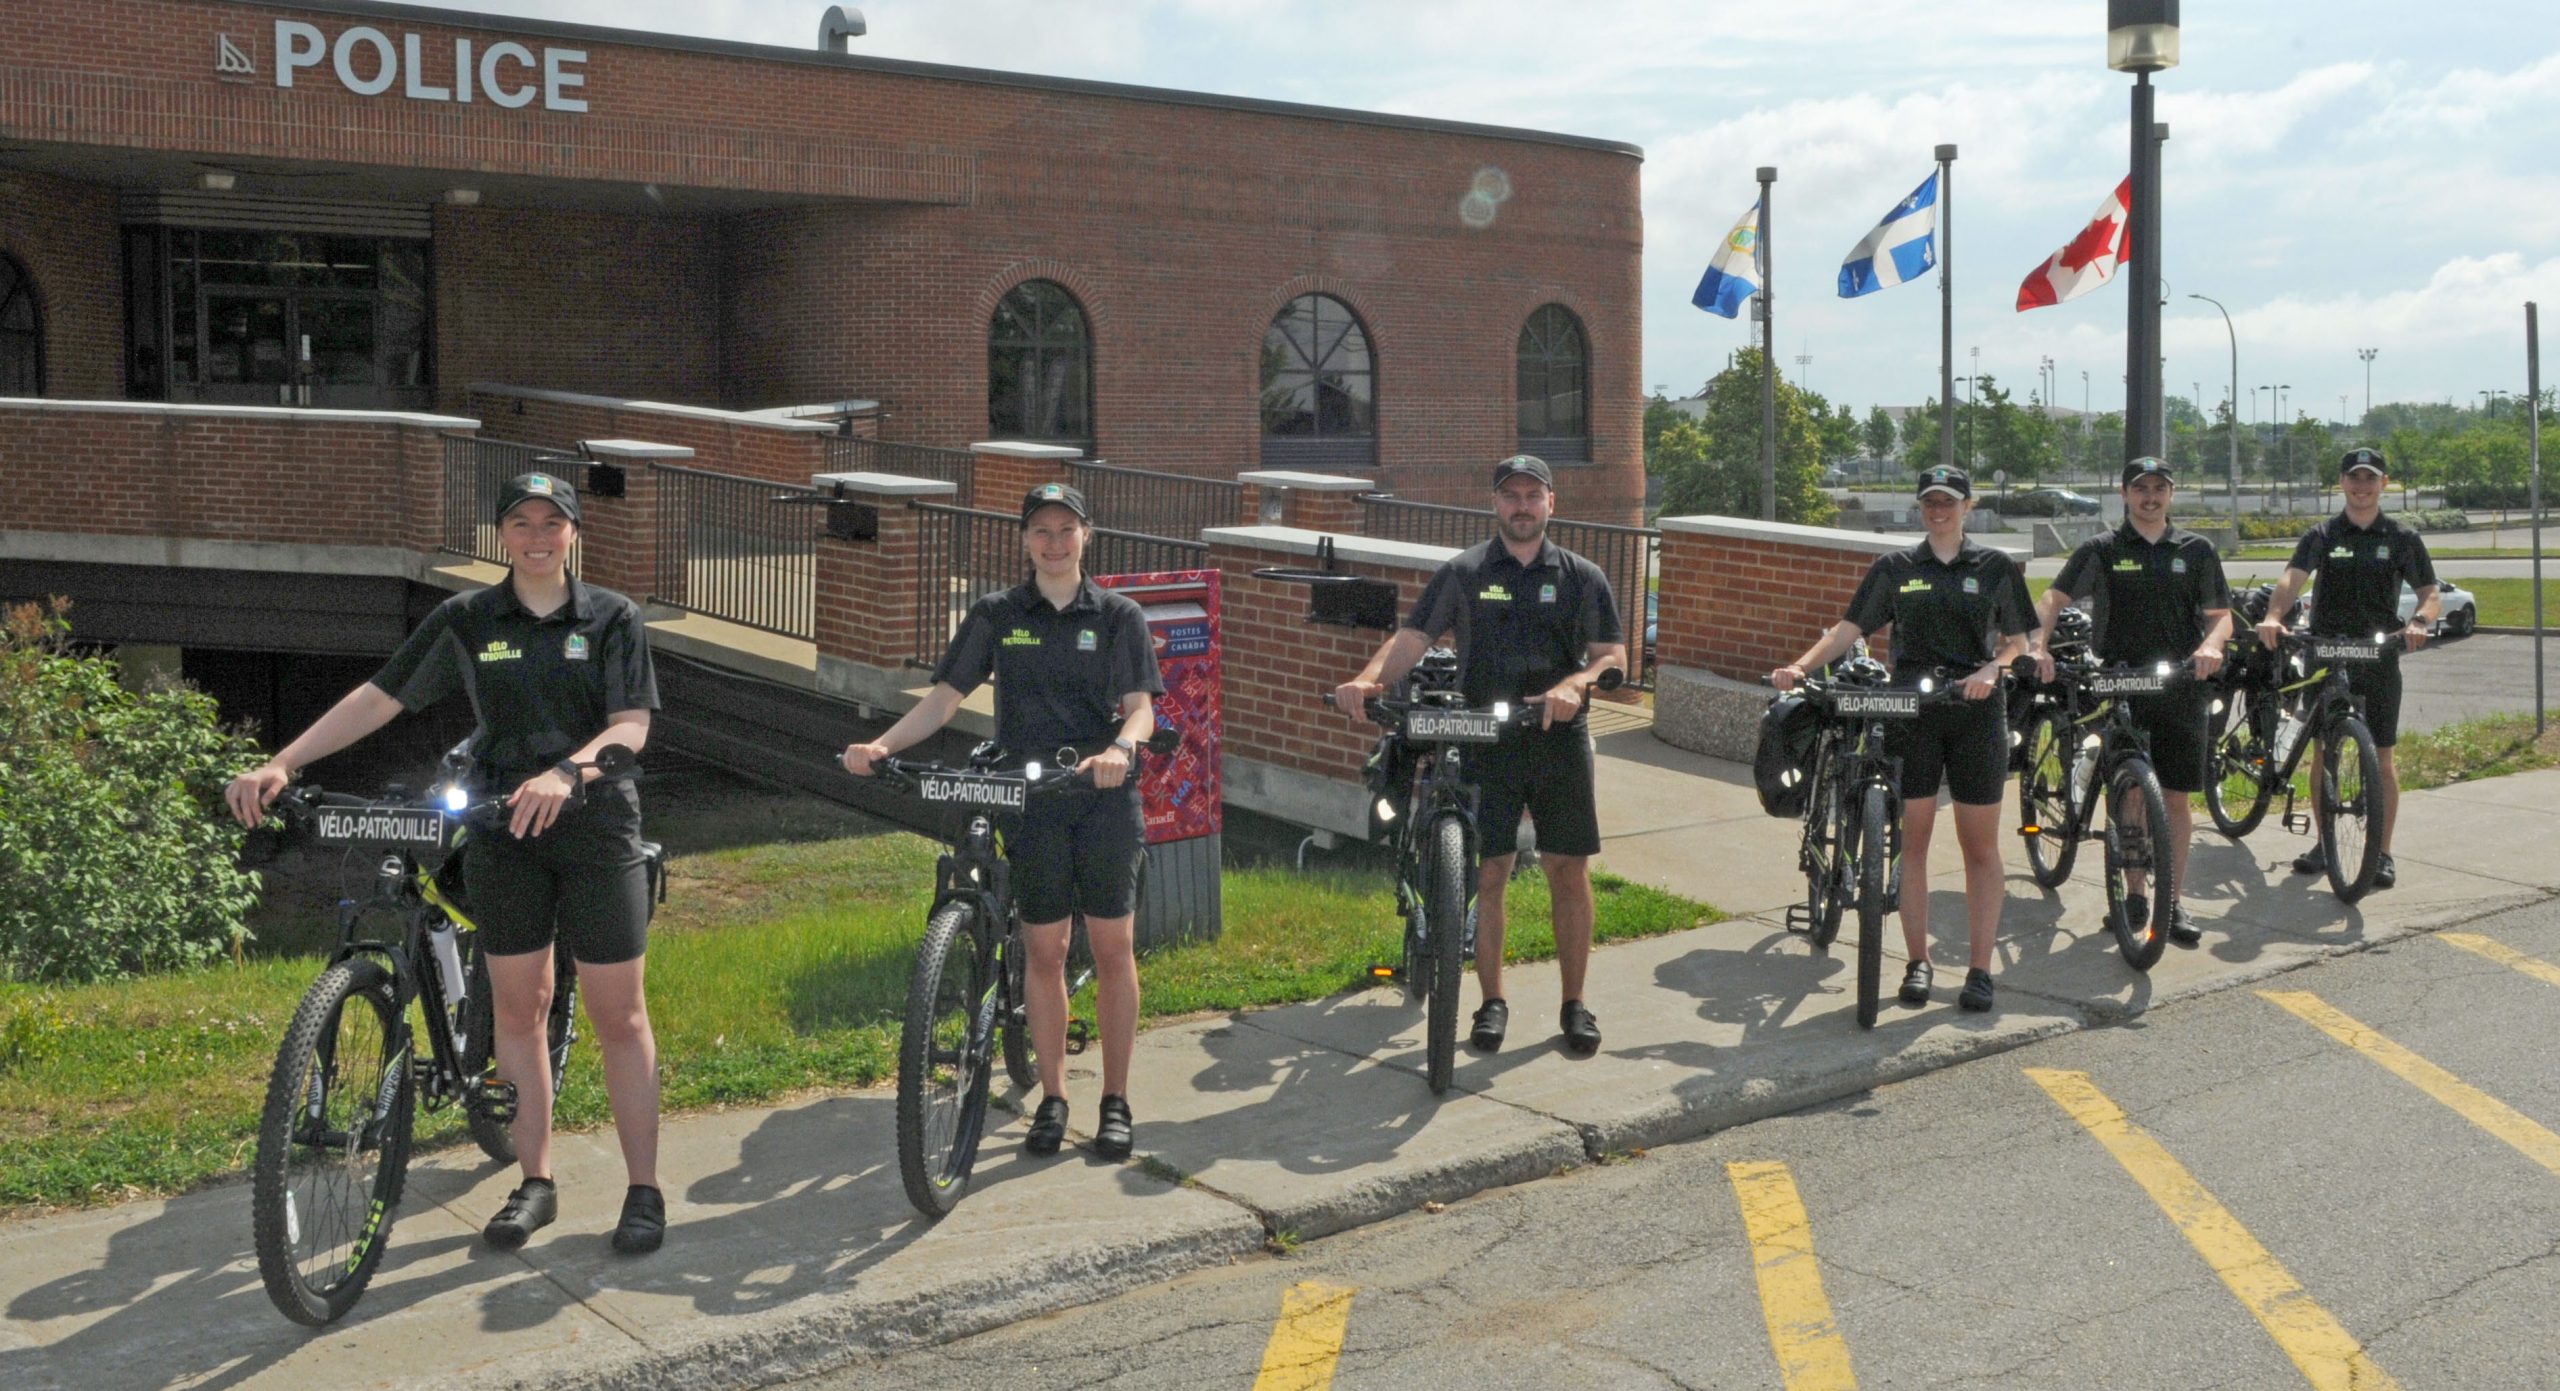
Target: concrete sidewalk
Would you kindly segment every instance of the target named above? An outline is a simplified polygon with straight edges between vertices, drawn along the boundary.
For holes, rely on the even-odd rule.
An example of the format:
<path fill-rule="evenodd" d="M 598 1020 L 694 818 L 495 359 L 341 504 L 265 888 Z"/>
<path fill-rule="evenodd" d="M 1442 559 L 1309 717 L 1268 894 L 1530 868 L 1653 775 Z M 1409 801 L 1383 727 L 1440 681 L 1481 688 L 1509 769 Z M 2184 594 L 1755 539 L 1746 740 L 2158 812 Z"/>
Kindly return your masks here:
<path fill-rule="evenodd" d="M 2125 968 L 2100 924 L 2094 866 L 2053 896 L 2035 889 L 2014 849 L 1995 1013 L 1960 1013 L 1961 896 L 1933 896 L 1942 990 L 1927 1009 L 1888 1008 L 1872 1033 L 1853 1026 L 1850 939 L 1820 955 L 1778 925 L 1797 892 L 1793 824 L 1761 816 L 1743 769 L 1671 750 L 1628 716 L 1601 735 L 1611 872 L 1695 894 L 1743 917 L 1598 953 L 1590 993 L 1608 1039 L 1597 1058 L 1573 1059 L 1556 1046 L 1556 973 L 1535 964 L 1512 973 L 1512 1043 L 1495 1057 L 1462 1055 L 1454 1092 L 1435 1101 L 1421 1082 L 1420 1014 L 1385 990 L 1159 1028 L 1141 1036 L 1134 1080 L 1142 1163 L 1021 1158 L 1019 1118 L 990 1135 L 971 1195 L 938 1226 L 913 1218 L 895 1172 L 891 1096 L 880 1090 L 673 1121 L 663 1145 L 673 1227 L 664 1252 L 634 1261 L 607 1248 L 622 1179 L 610 1132 L 565 1138 L 559 1149 L 564 1218 L 521 1253 L 498 1255 L 475 1238 L 514 1177 L 459 1149 L 415 1167 L 381 1274 L 348 1320 L 315 1334 L 285 1323 L 267 1303 L 253 1267 L 246 1186 L 37 1220 L 0 1230 L 0 1384 L 13 1388 L 485 1385 L 745 1387 L 983 1329 L 1258 1253 L 1274 1232 L 1307 1239 L 1642 1146 L 1697 1136 L 2274 973 L 2305 962 L 2560 893 L 2560 771 L 2410 795 L 2399 832 L 2402 886 L 2349 909 L 2284 867 L 2301 843 L 2271 823 L 2242 845 L 2201 844 L 2190 872 L 2205 945 L 2171 952 L 2146 976 Z M 1078 1139 L 1093 1118 L 1094 1077 L 1072 1070 Z"/>

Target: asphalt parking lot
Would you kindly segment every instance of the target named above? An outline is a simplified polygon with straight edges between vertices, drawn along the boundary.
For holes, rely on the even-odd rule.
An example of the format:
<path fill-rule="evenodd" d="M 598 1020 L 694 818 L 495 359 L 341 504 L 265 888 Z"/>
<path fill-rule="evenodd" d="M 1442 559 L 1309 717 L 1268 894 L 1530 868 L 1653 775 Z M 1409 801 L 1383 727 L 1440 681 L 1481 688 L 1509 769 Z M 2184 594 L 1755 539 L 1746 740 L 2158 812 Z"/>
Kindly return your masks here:
<path fill-rule="evenodd" d="M 2438 639 L 2403 661 L 2403 732 L 2418 732 L 2492 713 L 2533 710 L 2533 638 L 2507 634 L 2476 634 L 2460 639 Z M 2560 639 L 2547 641 L 2544 664 L 2545 688 L 2551 703 L 2560 706 Z"/>

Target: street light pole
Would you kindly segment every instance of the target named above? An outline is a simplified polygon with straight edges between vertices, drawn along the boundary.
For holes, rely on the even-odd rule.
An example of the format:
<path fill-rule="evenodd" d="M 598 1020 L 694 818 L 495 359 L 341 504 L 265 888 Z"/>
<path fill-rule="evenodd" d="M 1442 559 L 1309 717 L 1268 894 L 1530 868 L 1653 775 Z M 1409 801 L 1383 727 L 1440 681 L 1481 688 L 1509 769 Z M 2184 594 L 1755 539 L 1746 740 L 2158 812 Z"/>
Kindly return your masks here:
<path fill-rule="evenodd" d="M 2226 309 L 2218 300 L 2199 294 L 2190 294 L 2190 298 L 2197 299 L 2213 305 L 2225 320 L 2227 337 L 2230 344 L 2232 411 L 2236 418 L 2238 385 L 2236 333 Z M 2238 422 L 2235 417 L 2229 423 L 2229 452 L 2228 481 L 2230 489 L 2230 505 L 2236 528 L 2240 499 L 2238 476 Z"/>
<path fill-rule="evenodd" d="M 2357 355 L 2364 365 L 2365 373 L 2365 395 L 2366 417 L 2370 417 L 2372 410 L 2371 375 L 2373 359 L 2378 355 L 2378 348 L 2367 347 L 2356 349 Z"/>
<path fill-rule="evenodd" d="M 2131 150 L 2127 360 L 2126 458 L 2160 455 L 2163 434 L 2160 347 L 2161 244 L 2160 169 L 2162 130 L 2155 124 L 2152 73 L 2173 68 L 2179 61 L 2178 0 L 2109 0 L 2108 67 L 2137 77 L 2131 92 L 2130 146 Z"/>
<path fill-rule="evenodd" d="M 1777 520 L 1775 377 L 1775 350 L 1773 301 L 1772 194 L 1777 171 L 1772 165 L 1757 168 L 1756 177 L 1761 189 L 1757 246 L 1761 277 L 1757 300 L 1761 312 L 1763 369 L 1761 412 L 1762 513 L 1764 522 Z"/>

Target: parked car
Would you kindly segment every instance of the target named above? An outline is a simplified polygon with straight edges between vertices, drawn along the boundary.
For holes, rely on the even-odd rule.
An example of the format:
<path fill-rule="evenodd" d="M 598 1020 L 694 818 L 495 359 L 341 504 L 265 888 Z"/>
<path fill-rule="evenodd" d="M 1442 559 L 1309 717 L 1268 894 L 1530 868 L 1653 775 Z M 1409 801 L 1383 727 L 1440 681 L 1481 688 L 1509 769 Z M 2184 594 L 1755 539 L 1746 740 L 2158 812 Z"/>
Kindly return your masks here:
<path fill-rule="evenodd" d="M 2451 637 L 2463 637 L 2474 631 L 2477 625 L 2476 596 L 2452 581 L 2439 579 L 2440 615 L 2432 632 Z M 2418 601 L 2414 589 L 2404 582 L 2401 586 L 2397 611 L 2400 621 L 2405 625 L 2416 611 Z M 2316 598 L 2316 592 L 2310 597 L 2298 602 L 2297 608 L 2306 619 Z"/>
<path fill-rule="evenodd" d="M 1644 669 L 1650 669 L 1654 663 L 1658 609 L 1658 594 L 1649 588 L 1645 596 L 1645 617 L 1641 658 L 1641 664 Z"/>
<path fill-rule="evenodd" d="M 2101 513 L 2102 505 L 2099 500 L 2066 488 L 2040 485 L 1999 496 L 1996 501 L 1997 509 L 2014 516 L 2094 516 Z"/>

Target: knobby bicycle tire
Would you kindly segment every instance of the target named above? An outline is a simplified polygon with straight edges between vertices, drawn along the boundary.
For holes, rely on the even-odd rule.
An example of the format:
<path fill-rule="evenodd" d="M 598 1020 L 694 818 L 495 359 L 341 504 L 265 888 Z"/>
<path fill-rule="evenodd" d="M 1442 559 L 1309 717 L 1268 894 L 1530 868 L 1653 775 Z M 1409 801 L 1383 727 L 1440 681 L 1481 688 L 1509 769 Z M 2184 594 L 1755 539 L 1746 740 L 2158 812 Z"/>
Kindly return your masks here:
<path fill-rule="evenodd" d="M 466 1077 L 494 1080 L 494 992 L 485 954 L 475 949 L 471 952 L 465 1006 L 465 1043 L 460 1060 Z M 578 987 L 574 958 L 562 949 L 555 954 L 554 991 L 546 1026 L 546 1042 L 555 1108 L 560 1085 L 575 1038 L 575 1005 Z M 477 1105 L 464 1105 L 466 1131 L 488 1158 L 502 1165 L 515 1162 L 517 1155 L 511 1125 L 486 1115 Z"/>
<path fill-rule="evenodd" d="M 999 1013 L 1002 1057 L 1008 1079 L 1018 1091 L 1029 1092 L 1039 1081 L 1032 1054 L 1026 992 L 1027 949 L 1018 931 L 998 947 L 1003 985 L 1000 995 Z"/>
<path fill-rule="evenodd" d="M 1808 915 L 1811 941 L 1815 949 L 1825 951 L 1835 942 L 1852 888 L 1843 872 L 1847 863 L 1846 836 L 1850 823 L 1842 784 L 1829 768 L 1820 770 L 1807 811 L 1806 833 L 1814 862 L 1806 866 Z"/>
<path fill-rule="evenodd" d="M 2322 844 L 2327 847 L 2327 874 L 2335 895 L 2344 903 L 2355 903 L 2371 889 L 2382 853 L 2378 824 L 2382 792 L 2379 754 L 2368 727 L 2360 717 L 2350 714 L 2339 717 L 2321 732 L 2322 767 L 2315 791 L 2315 812 L 2319 819 Z M 2357 843 L 2342 845 L 2342 836 Z"/>
<path fill-rule="evenodd" d="M 1426 912 L 1432 960 L 1427 1019 L 1427 1080 L 1434 1094 L 1445 1093 L 1453 1081 L 1462 967 L 1462 945 L 1468 884 L 1464 825 L 1457 816 L 1442 816 L 1431 827 L 1431 861 L 1427 874 Z"/>
<path fill-rule="evenodd" d="M 2273 740 L 2276 721 L 2275 702 L 2270 693 L 2236 685 L 2224 689 L 2217 698 L 2226 703 L 2220 718 L 2214 722 L 2205 789 L 2208 810 L 2218 831 L 2234 841 L 2245 837 L 2261 823 L 2271 803 L 2275 780 Z"/>
<path fill-rule="evenodd" d="M 2136 755 L 2118 763 L 2108 781 L 2106 850 L 2110 924 L 2128 964 L 2146 973 L 2163 953 L 2177 906 L 2174 848 L 2169 835 L 2165 797 L 2149 760 Z M 2143 856 L 2133 857 L 2125 850 L 2127 839 L 2115 818 L 2129 800 L 2139 804 L 2143 819 Z M 2148 909 L 2138 922 L 2128 910 L 2128 870 L 2139 867 L 2147 874 Z"/>
<path fill-rule="evenodd" d="M 997 997 L 974 905 L 951 901 L 930 914 L 911 969 L 900 1043 L 896 1105 L 900 1171 L 909 1199 L 925 1216 L 938 1218 L 950 1212 L 964 1195 L 984 1128 Z"/>
<path fill-rule="evenodd" d="M 2069 770 L 2072 752 L 2068 726 L 2059 713 L 2047 709 L 2033 717 L 2024 735 L 2025 766 L 2018 780 L 2021 836 L 2025 839 L 2033 879 L 2044 889 L 2056 889 L 2067 881 L 2076 858 L 2080 839 L 2075 821 L 2079 809 L 2070 803 Z M 2028 827 L 2036 827 L 2036 834 L 2026 834 Z"/>
<path fill-rule="evenodd" d="M 1872 1029 L 1878 1015 L 1885 906 L 1884 897 L 1888 866 L 1886 846 L 1892 803 L 1884 787 L 1870 784 L 1863 792 L 1858 869 L 1858 906 L 1859 926 L 1856 1017 L 1860 1029 Z"/>
<path fill-rule="evenodd" d="M 252 1230 L 262 1282 L 272 1302 L 289 1320 L 315 1327 L 331 1323 L 354 1305 L 377 1269 L 392 1227 L 405 1174 L 414 1115 L 408 1036 L 390 973 L 379 960 L 361 956 L 332 966 L 308 989 L 289 1024 L 270 1079 L 253 1167 Z"/>

